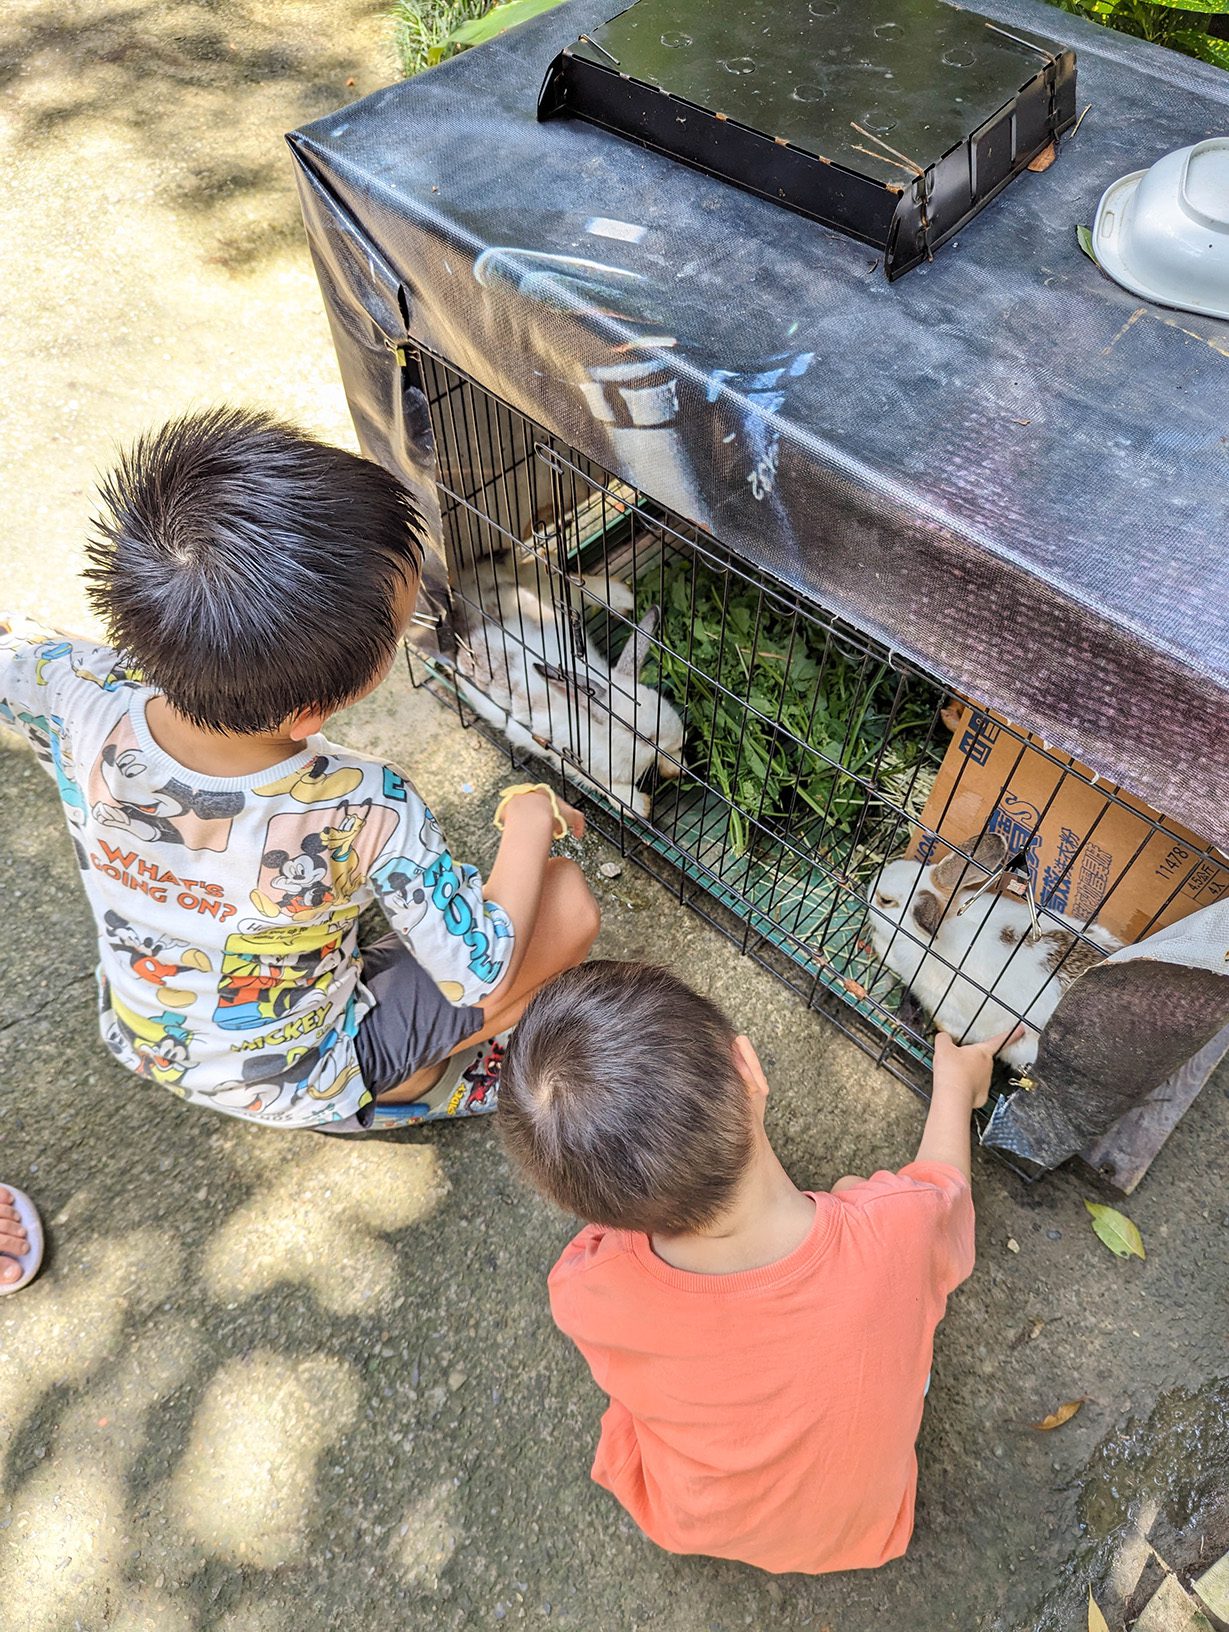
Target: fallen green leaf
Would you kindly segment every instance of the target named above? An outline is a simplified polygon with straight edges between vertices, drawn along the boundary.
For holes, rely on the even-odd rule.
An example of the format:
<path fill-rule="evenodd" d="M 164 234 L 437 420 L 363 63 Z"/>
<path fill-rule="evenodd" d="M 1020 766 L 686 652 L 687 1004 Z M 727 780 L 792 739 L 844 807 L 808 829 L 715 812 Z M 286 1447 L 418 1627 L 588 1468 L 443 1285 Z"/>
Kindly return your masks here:
<path fill-rule="evenodd" d="M 1093 247 L 1093 241 L 1090 229 L 1086 226 L 1078 225 L 1075 230 L 1079 247 L 1095 264 L 1099 264 Z"/>
<path fill-rule="evenodd" d="M 1140 1231 L 1133 1221 L 1117 1210 L 1108 1206 L 1085 1200 L 1084 1205 L 1091 1216 L 1093 1229 L 1097 1236 L 1115 1255 L 1123 1258 L 1133 1256 L 1144 1259 L 1146 1255 Z"/>
<path fill-rule="evenodd" d="M 1107 1623 L 1089 1588 L 1088 1601 L 1087 1624 L 1088 1632 L 1110 1632 Z"/>

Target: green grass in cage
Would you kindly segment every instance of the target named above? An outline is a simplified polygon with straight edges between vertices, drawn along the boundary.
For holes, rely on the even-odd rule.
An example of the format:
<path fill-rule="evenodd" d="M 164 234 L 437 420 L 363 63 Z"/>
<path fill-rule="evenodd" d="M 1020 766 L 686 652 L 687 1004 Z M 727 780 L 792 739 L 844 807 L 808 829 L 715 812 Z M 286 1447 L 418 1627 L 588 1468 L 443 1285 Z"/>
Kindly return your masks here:
<path fill-rule="evenodd" d="M 686 764 L 691 777 L 712 787 L 730 806 L 726 838 L 739 857 L 763 847 L 764 833 L 787 835 L 862 877 L 905 842 L 909 820 L 920 815 L 942 755 L 930 727 L 941 695 L 933 688 L 901 677 L 885 665 L 845 655 L 834 642 L 825 648 L 824 632 L 773 608 L 752 586 L 724 580 L 692 562 L 680 562 L 678 571 L 667 576 L 660 636 L 664 646 L 644 674 L 685 710 L 687 732 Z M 661 590 L 655 573 L 639 598 L 643 609 Z M 868 791 L 846 771 L 873 784 Z"/>

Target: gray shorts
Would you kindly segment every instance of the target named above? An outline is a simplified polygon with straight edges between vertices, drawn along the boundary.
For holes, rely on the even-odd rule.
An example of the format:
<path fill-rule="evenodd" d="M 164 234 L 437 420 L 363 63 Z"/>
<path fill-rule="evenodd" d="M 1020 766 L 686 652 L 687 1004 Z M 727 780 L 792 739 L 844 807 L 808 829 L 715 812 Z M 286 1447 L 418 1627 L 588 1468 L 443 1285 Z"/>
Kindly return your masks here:
<path fill-rule="evenodd" d="M 418 1070 L 446 1059 L 466 1037 L 481 1031 L 484 1014 L 479 1007 L 452 1004 L 395 934 L 389 934 L 362 951 L 362 981 L 375 999 L 375 1006 L 361 1021 L 355 1039 L 356 1054 L 365 1085 L 375 1098 L 400 1085 Z"/>

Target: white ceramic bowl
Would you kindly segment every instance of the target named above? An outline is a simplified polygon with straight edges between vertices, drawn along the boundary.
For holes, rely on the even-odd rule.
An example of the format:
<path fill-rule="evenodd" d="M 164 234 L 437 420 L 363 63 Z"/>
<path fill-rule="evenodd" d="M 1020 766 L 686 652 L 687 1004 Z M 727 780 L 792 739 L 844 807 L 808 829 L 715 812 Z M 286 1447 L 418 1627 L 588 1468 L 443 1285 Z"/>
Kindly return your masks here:
<path fill-rule="evenodd" d="M 1127 175 L 1107 188 L 1099 204 L 1093 228 L 1093 243 L 1098 263 L 1114 281 L 1148 301 L 1229 320 L 1229 137 L 1216 137 L 1170 153 L 1146 170 Z"/>

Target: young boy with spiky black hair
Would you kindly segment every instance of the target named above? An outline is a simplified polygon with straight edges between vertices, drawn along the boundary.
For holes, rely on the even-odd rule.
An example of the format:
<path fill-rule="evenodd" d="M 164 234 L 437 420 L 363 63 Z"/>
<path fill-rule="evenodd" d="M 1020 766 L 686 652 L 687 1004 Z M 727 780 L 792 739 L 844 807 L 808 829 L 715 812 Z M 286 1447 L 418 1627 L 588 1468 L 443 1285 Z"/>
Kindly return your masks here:
<path fill-rule="evenodd" d="M 485 887 L 475 868 L 455 861 L 432 814 L 403 770 L 336 745 L 322 734 L 330 715 L 368 695 L 388 674 L 416 604 L 425 526 L 410 496 L 386 470 L 260 414 L 224 408 L 181 419 L 140 440 L 108 478 L 85 577 L 113 647 L 0 625 L 0 716 L 26 736 L 55 778 L 97 926 L 103 1039 L 119 1061 L 193 1103 L 276 1126 L 359 1129 L 379 1120 L 471 1114 L 495 1108 L 501 1037 L 542 982 L 585 957 L 598 930 L 597 907 L 576 864 L 550 855 L 553 838 L 583 831 L 583 818 L 540 786 L 507 790 L 500 850 Z M 393 932 L 364 950 L 357 941 L 358 915 L 369 902 L 381 904 Z"/>

